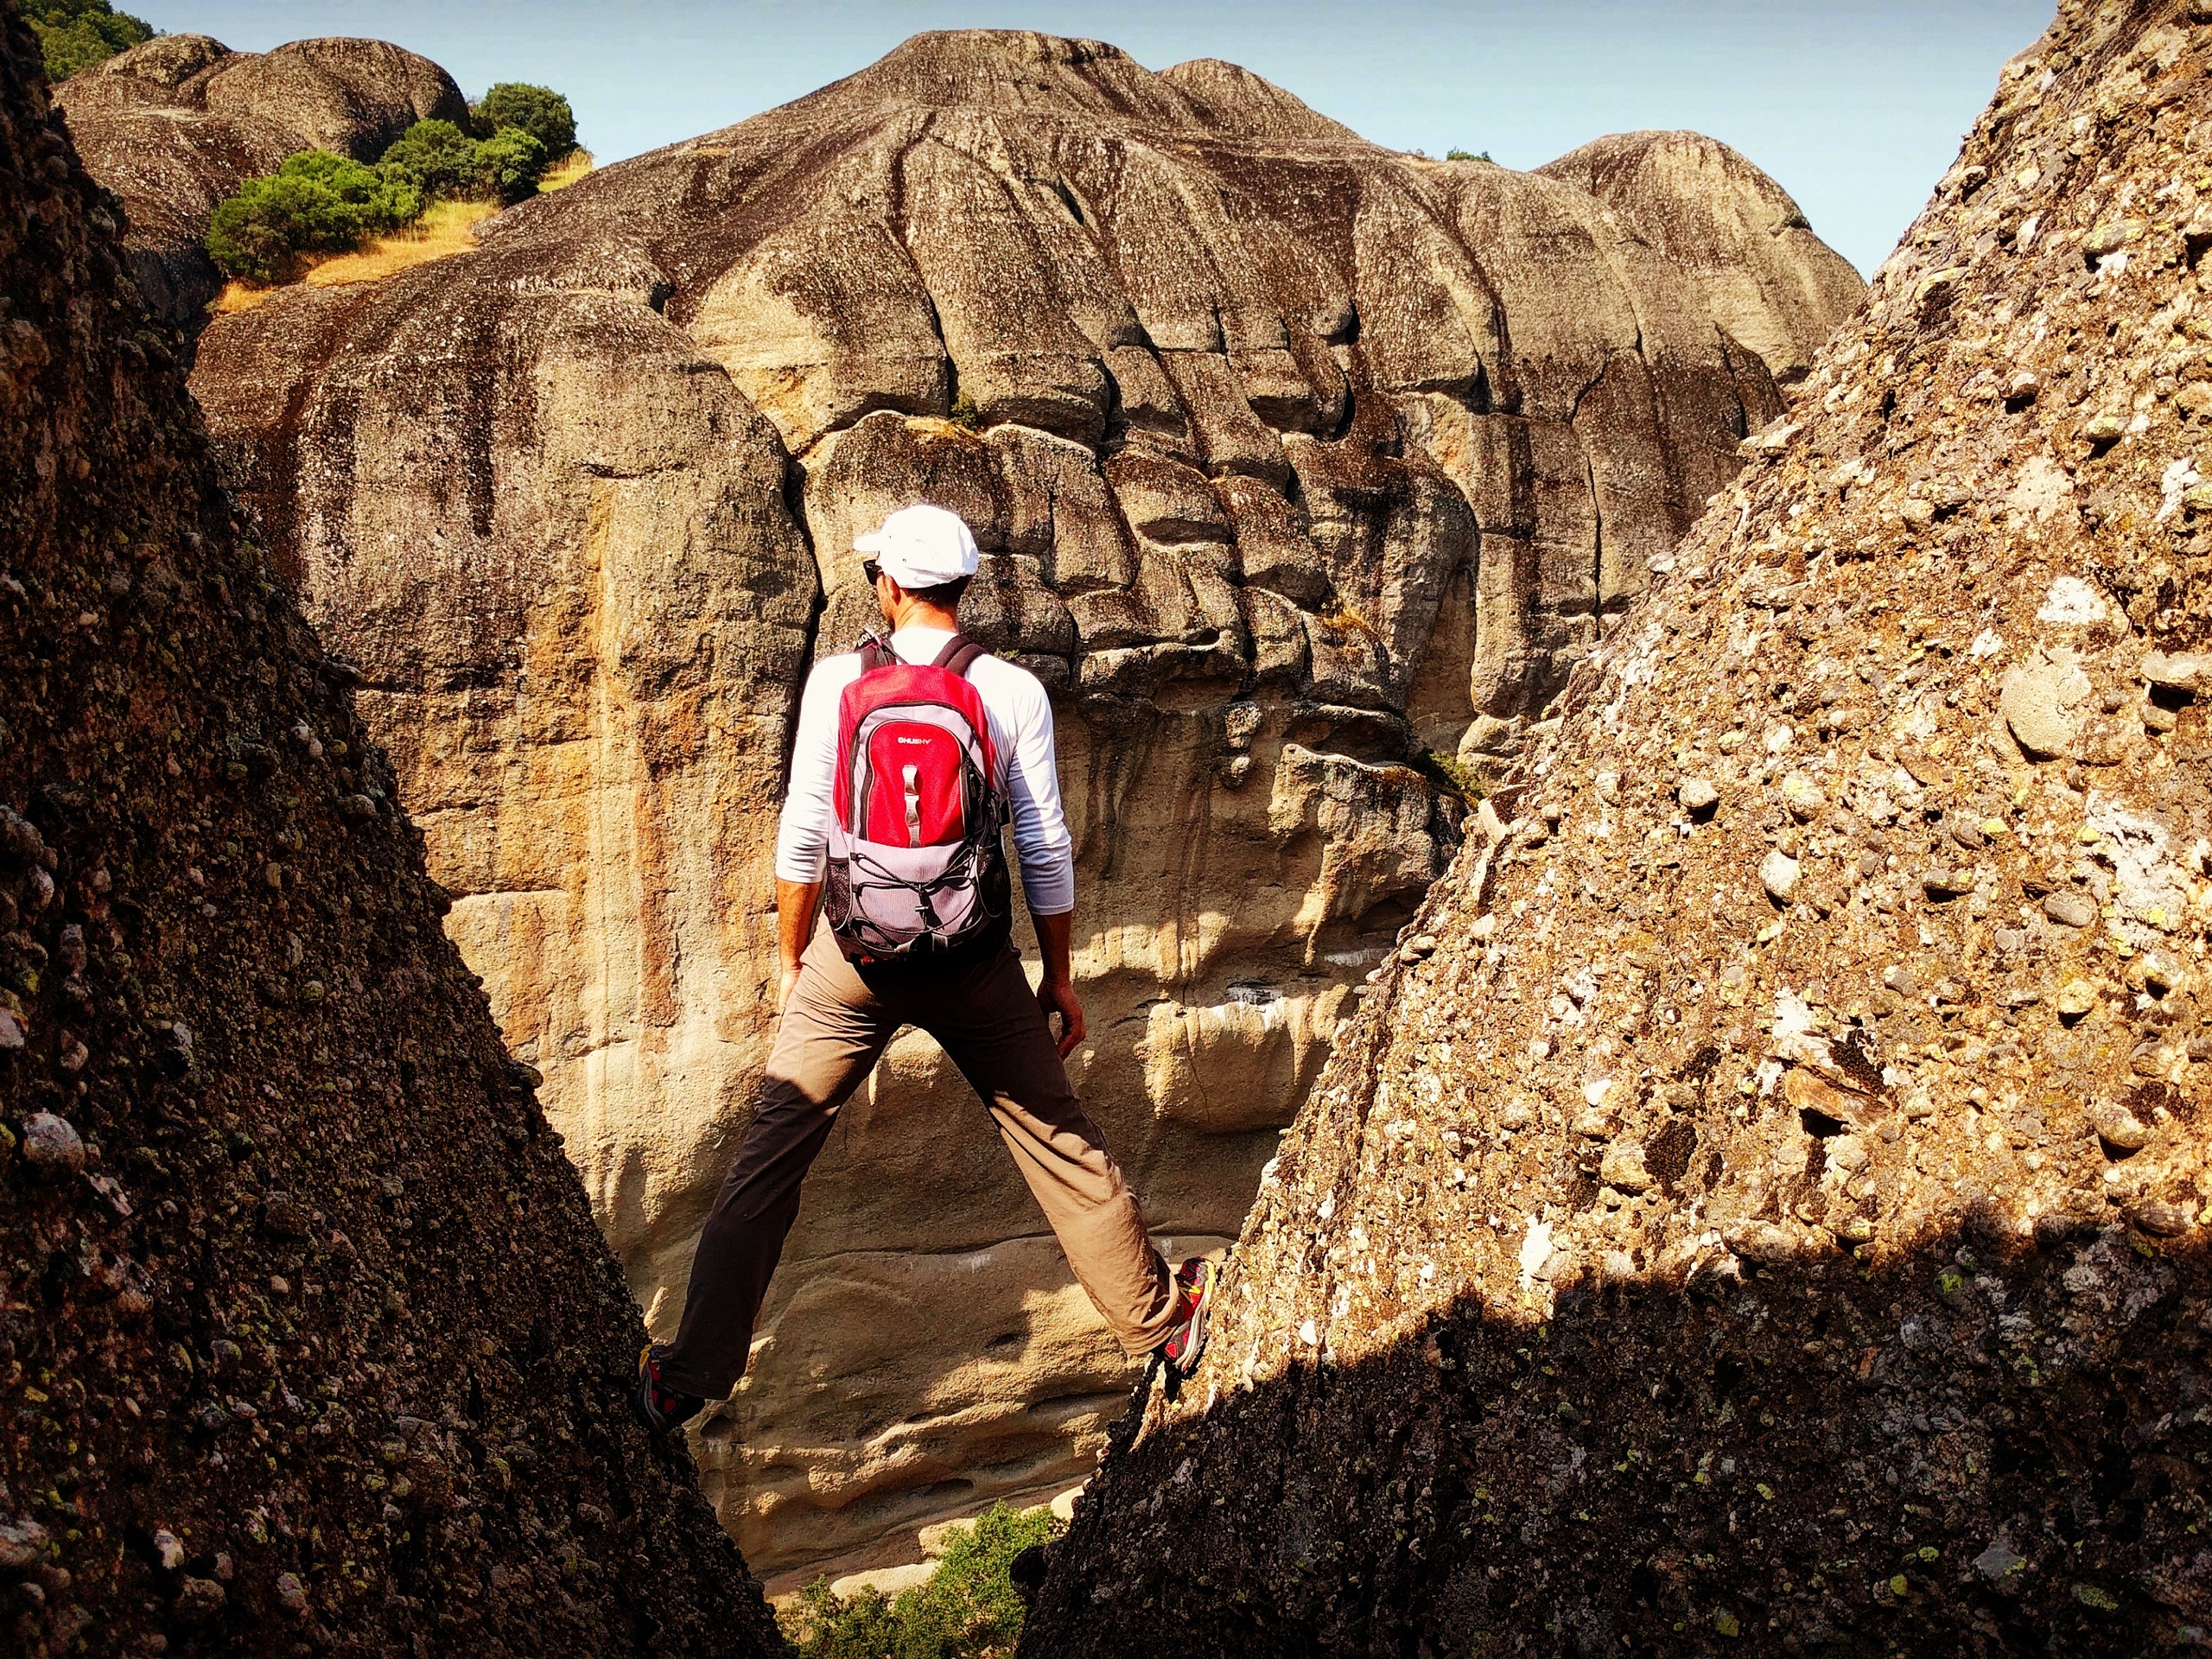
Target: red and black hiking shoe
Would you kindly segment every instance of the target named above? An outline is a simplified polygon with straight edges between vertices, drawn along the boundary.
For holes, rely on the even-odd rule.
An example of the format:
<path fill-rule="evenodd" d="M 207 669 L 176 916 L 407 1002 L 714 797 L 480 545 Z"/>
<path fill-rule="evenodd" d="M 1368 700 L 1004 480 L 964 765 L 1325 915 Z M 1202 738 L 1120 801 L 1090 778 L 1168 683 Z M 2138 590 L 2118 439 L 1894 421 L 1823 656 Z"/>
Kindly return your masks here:
<path fill-rule="evenodd" d="M 1178 1297 L 1175 1326 L 1157 1351 L 1173 1385 L 1194 1373 L 1205 1349 L 1211 1301 L 1217 1279 L 1215 1265 L 1204 1258 L 1189 1258 L 1173 1274 Z"/>
<path fill-rule="evenodd" d="M 629 1398 L 632 1409 L 649 1433 L 659 1438 L 680 1428 L 683 1424 L 702 1409 L 705 1401 L 674 1389 L 662 1381 L 659 1368 L 659 1354 L 657 1344 L 649 1344 L 641 1351 L 637 1383 Z"/>

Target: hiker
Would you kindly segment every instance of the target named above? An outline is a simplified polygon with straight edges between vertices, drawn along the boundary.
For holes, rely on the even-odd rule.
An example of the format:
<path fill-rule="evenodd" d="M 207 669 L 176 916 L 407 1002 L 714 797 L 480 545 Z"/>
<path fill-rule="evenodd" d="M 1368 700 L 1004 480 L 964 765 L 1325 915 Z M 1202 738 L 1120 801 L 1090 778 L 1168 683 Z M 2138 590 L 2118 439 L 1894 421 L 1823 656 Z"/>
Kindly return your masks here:
<path fill-rule="evenodd" d="M 1193 1370 L 1203 1350 L 1214 1269 L 1195 1257 L 1172 1272 L 1148 1239 L 1136 1200 L 1071 1086 L 1063 1060 L 1084 1038 L 1084 1017 L 1070 969 L 1075 895 L 1071 844 L 1060 805 L 1052 707 L 1039 680 L 960 635 L 956 610 L 980 557 L 969 526 L 950 511 L 920 504 L 899 509 L 853 543 L 891 634 L 816 664 L 803 692 L 776 854 L 780 1020 L 752 1118 L 698 1242 L 677 1339 L 643 1352 L 632 1403 L 651 1433 L 664 1434 L 730 1392 L 746 1368 L 757 1315 L 800 1201 L 800 1187 L 842 1105 L 866 1078 L 898 1029 L 911 1023 L 932 1035 L 982 1098 L 1084 1289 L 1128 1354 L 1157 1357 L 1173 1384 Z M 1033 992 L 1011 943 L 1012 897 L 1000 831 L 1009 820 L 1045 968 Z"/>

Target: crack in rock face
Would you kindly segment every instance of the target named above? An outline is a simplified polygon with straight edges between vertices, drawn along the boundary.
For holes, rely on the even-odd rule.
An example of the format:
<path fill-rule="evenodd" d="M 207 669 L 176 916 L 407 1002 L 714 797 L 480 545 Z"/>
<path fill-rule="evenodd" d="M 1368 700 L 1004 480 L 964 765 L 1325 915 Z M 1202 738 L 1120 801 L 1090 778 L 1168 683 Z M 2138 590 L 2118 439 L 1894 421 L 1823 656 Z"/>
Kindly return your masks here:
<path fill-rule="evenodd" d="M 2212 182 L 2192 159 L 2212 109 L 2212 19 L 2201 6 L 2071 3 L 2020 58 L 1853 321 L 1824 348 L 1791 413 L 1564 690 L 1557 716 L 1414 921 L 1436 951 L 1387 967 L 1289 1132 L 1225 1270 L 1224 1303 L 1198 1375 L 1132 1420 L 1052 1556 L 1022 1648 L 1039 1655 L 1716 1651 L 2138 1654 L 2201 1643 L 2212 1618 L 2206 1492 L 2212 1068 L 2212 732 L 2203 694 L 2171 665 L 2212 643 L 2212 493 L 2193 493 L 2211 315 Z"/>
<path fill-rule="evenodd" d="M 683 1451 L 651 1446 L 621 1400 L 644 1332 L 577 1178 L 437 916 L 443 901 L 353 698 L 225 490 L 183 378 L 183 339 L 144 313 L 125 245 L 50 105 L 35 41 L 16 7 L 0 6 L 0 1639 L 9 1655 L 766 1654 L 784 1651 L 757 1584 L 700 1495 Z"/>
<path fill-rule="evenodd" d="M 1226 1240 L 1346 1014 L 1463 837 L 1465 804 L 1446 779 L 1503 768 L 1676 542 L 1864 290 L 1772 182 L 1726 148 L 1689 133 L 1610 138 L 1532 175 L 1383 151 L 1234 66 L 1196 62 L 1154 74 L 1104 44 L 1013 32 L 923 35 L 836 86 L 726 130 L 623 163 L 486 223 L 479 250 L 362 288 L 298 289 L 207 328 L 193 384 L 285 582 L 365 677 L 360 698 L 454 903 L 448 924 L 545 1095 L 655 1329 L 674 1323 L 696 1232 L 746 1115 L 770 1036 L 772 829 L 796 686 L 812 655 L 848 647 L 872 612 L 851 537 L 918 498 L 961 512 L 985 551 L 963 623 L 1053 688 L 1086 934 L 1077 961 L 1093 1033 L 1077 1079 L 1158 1225 L 1183 1250 Z M 925 1039 L 898 1042 L 817 1166 L 742 1389 L 702 1430 L 710 1491 L 772 1584 L 898 1558 L 919 1523 L 1066 1487 L 1087 1471 L 1127 1376 L 965 1088 Z"/>

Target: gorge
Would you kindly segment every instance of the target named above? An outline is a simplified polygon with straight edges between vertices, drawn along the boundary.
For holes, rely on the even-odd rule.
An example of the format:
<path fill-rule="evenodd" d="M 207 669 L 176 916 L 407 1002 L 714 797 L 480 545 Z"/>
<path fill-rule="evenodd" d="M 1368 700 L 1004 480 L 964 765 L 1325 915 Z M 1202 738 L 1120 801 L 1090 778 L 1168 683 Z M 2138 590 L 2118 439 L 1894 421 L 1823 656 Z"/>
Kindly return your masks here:
<path fill-rule="evenodd" d="M 1562 685 L 1649 581 L 1862 289 L 1775 184 L 1725 147 L 1688 133 L 1606 139 L 1533 174 L 1382 150 L 1233 65 L 1198 61 L 1154 74 L 1103 43 L 981 32 L 919 36 L 857 75 L 726 130 L 624 162 L 486 223 L 479 250 L 358 289 L 290 289 L 200 334 L 192 386 L 281 579 L 362 680 L 358 697 L 454 906 L 446 922 L 543 1095 L 653 1327 L 672 1321 L 696 1230 L 746 1112 L 770 1033 L 770 839 L 795 686 L 812 654 L 848 647 L 866 613 L 850 537 L 892 507 L 924 495 L 968 517 L 987 555 L 963 621 L 1054 687 L 1083 895 L 1077 967 L 1094 1032 L 1077 1077 L 1163 1234 L 1185 1252 L 1231 1237 L 1339 1027 L 1465 832 L 1462 786 L 1513 761 Z M 914 1528 L 1004 1497 L 1037 1503 L 1087 1474 L 1128 1381 L 965 1088 L 925 1039 L 909 1035 L 848 1111 L 816 1172 L 743 1387 L 699 1434 L 709 1494 L 771 1586 L 912 1553 Z"/>

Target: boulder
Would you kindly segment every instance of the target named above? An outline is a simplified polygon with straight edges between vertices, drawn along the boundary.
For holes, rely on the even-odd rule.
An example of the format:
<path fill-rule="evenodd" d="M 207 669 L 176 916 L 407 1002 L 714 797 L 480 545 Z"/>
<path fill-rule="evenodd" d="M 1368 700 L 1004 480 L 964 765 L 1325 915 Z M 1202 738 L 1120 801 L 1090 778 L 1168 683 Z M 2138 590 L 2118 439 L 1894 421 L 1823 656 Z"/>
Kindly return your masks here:
<path fill-rule="evenodd" d="M 205 35 L 161 35 L 68 79 L 54 92 L 88 173 L 121 199 L 126 217 L 124 241 L 139 288 L 150 308 L 181 327 L 194 328 L 224 281 L 201 246 L 212 212 L 248 178 L 272 172 L 291 154 L 315 148 L 372 162 L 414 122 L 429 118 L 467 124 L 467 103 L 448 73 L 428 59 L 380 41 L 337 38 L 296 41 L 264 54 L 237 53 Z"/>
<path fill-rule="evenodd" d="M 1426 960 L 1388 965 L 1335 1045 L 1224 1266 L 1223 1300 L 1202 1368 L 1127 1420 L 1051 1564 L 1021 1644 L 1033 1655 L 1404 1653 L 2018 1652 L 2126 1656 L 2196 1642 L 2207 1613 L 2196 1469 L 2212 1452 L 2201 1405 L 2212 1316 L 2204 1223 L 2212 1187 L 2212 1008 L 2190 968 L 2212 936 L 2212 730 L 2202 699 L 2144 671 L 2212 640 L 2212 548 L 2188 458 L 2200 442 L 2165 365 L 2196 362 L 2212 315 L 2212 276 L 2193 262 L 2212 184 L 2186 160 L 2212 109 L 2212 35 L 2202 8 L 2071 4 L 2019 60 L 1853 321 L 1815 354 L 1784 441 L 1764 447 L 1558 695 L 1555 724 L 1500 785 L 1522 827 L 1465 844 L 1408 928 L 1440 942 Z M 2094 388 L 2140 386 L 2126 429 L 2098 441 L 2078 431 Z M 2050 602 L 2059 577 L 2088 570 L 2126 620 Z M 2046 514 L 2005 511 L 2030 470 L 2066 480 Z M 2132 238 L 2083 240 L 2129 212 Z"/>
<path fill-rule="evenodd" d="M 202 334 L 194 381 L 222 453 L 268 530 L 272 563 L 364 677 L 363 700 L 454 905 L 447 923 L 544 1094 L 656 1330 L 676 1319 L 696 1231 L 743 1124 L 772 1032 L 772 837 L 789 721 L 804 667 L 874 619 L 852 535 L 917 498 L 966 515 L 986 555 L 963 620 L 1055 689 L 1063 782 L 1079 854 L 1078 970 L 1093 1038 L 1074 1061 L 1078 1082 L 1164 1233 L 1228 1236 L 1363 983 L 1458 844 L 1465 804 L 1437 779 L 1510 755 L 1781 404 L 1768 368 L 1618 213 L 1571 182 L 1382 150 L 1231 65 L 1150 72 L 1104 43 L 984 31 L 920 35 L 858 74 L 732 128 L 621 163 L 487 222 L 478 250 L 359 289 L 285 292 Z M 702 1432 L 717 1502 L 772 1586 L 887 1563 L 913 1528 L 995 1496 L 1039 1501 L 1088 1472 L 1127 1369 L 1080 1300 L 973 1096 L 925 1039 L 898 1041 L 817 1165 L 741 1389 Z M 1799 353 L 1848 308 L 1775 314 Z"/>
<path fill-rule="evenodd" d="M 0 1549 L 10 1654 L 418 1655 L 435 1651 L 762 1656 L 785 1651 L 757 1585 L 701 1495 L 685 1452 L 649 1442 L 623 1397 L 645 1332 L 579 1180 L 438 917 L 442 900 L 339 661 L 326 654 L 221 482 L 182 375 L 183 338 L 139 308 L 126 250 L 49 102 L 33 35 L 12 4 L 0 20 Z"/>

